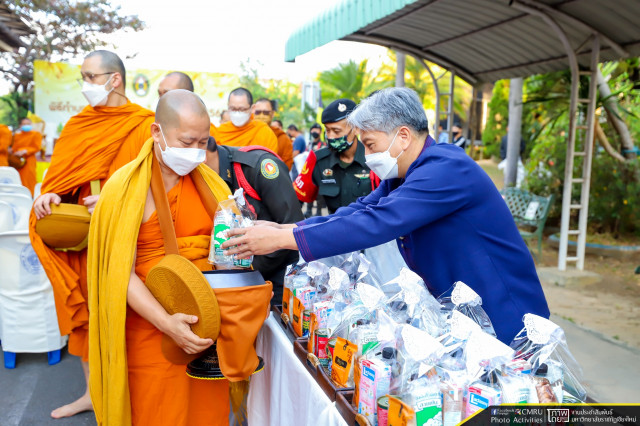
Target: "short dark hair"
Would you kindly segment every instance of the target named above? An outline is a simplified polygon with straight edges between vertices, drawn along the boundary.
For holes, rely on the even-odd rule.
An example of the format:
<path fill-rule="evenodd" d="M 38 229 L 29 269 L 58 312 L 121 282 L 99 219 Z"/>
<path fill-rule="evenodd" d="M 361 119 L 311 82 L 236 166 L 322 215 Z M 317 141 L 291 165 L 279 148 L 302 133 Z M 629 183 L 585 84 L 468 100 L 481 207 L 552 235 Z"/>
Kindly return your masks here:
<path fill-rule="evenodd" d="M 96 56 L 99 56 L 101 60 L 101 64 L 104 70 L 108 72 L 118 72 L 121 76 L 123 82 L 123 86 L 126 87 L 126 70 L 124 64 L 118 55 L 112 52 L 105 50 L 95 50 L 87 55 L 85 58 L 86 59 Z"/>
<path fill-rule="evenodd" d="M 314 123 L 310 128 L 310 130 L 318 128 L 316 129 L 322 129 L 321 125 L 318 123 Z"/>
<path fill-rule="evenodd" d="M 229 97 L 229 99 L 232 95 L 237 96 L 244 96 L 247 98 L 249 105 L 253 105 L 253 96 L 249 90 L 245 88 L 241 87 L 238 87 L 230 92 Z"/>
<path fill-rule="evenodd" d="M 257 104 L 261 102 L 268 102 L 271 106 L 272 110 L 275 112 L 277 109 L 277 102 L 274 100 L 272 100 L 264 97 L 259 99 L 254 103 Z"/>
<path fill-rule="evenodd" d="M 278 123 L 282 128 L 283 124 L 281 120 L 275 119 L 277 120 L 274 120 L 272 121 Z"/>
<path fill-rule="evenodd" d="M 182 89 L 194 92 L 194 87 L 193 82 L 189 76 L 185 73 L 177 71 L 175 71 L 166 75 L 165 77 L 178 76 L 180 85 Z"/>
<path fill-rule="evenodd" d="M 299 130 L 297 126 L 293 124 L 292 124 L 288 126 L 287 130 L 292 130 L 298 132 L 299 132 Z"/>

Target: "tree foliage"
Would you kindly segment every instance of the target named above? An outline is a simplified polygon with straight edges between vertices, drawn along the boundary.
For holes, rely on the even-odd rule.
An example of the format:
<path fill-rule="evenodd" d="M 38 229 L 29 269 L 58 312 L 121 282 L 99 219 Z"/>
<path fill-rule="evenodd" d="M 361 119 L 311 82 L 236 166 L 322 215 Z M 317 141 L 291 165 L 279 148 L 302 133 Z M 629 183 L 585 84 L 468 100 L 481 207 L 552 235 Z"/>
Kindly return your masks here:
<path fill-rule="evenodd" d="M 108 45 L 103 36 L 123 29 L 137 31 L 143 28 L 144 24 L 136 15 L 122 15 L 119 6 L 112 6 L 108 0 L 15 0 L 9 5 L 17 15 L 26 18 L 35 32 L 22 38 L 27 47 L 21 48 L 15 53 L 4 53 L 0 65 L 0 71 L 13 83 L 15 92 L 21 89 L 25 93 L 32 89 L 33 73 L 33 60 L 59 61 L 78 56 Z"/>

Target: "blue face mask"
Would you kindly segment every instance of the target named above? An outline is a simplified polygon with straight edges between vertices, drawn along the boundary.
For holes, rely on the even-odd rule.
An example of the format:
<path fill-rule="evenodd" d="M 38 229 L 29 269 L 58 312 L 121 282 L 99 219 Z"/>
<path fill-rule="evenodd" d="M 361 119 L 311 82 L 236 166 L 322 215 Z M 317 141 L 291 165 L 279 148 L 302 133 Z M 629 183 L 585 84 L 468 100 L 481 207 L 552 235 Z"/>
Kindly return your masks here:
<path fill-rule="evenodd" d="M 27 132 L 31 131 L 33 127 L 31 126 L 33 125 L 23 125 L 22 124 L 21 129 L 23 132 Z"/>

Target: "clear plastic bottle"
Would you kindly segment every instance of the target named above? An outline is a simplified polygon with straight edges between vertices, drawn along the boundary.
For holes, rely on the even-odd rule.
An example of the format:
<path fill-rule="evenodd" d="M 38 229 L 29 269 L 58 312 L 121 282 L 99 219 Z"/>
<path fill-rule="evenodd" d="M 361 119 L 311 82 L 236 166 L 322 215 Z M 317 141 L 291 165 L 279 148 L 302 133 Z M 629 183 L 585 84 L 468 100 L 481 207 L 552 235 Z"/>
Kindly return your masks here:
<path fill-rule="evenodd" d="M 209 262 L 214 264 L 217 269 L 234 269 L 234 255 L 225 255 L 221 245 L 228 240 L 227 231 L 233 227 L 234 223 L 234 215 L 232 211 L 222 209 L 217 211 L 214 217 L 214 226 L 212 234 L 212 243 L 209 258 Z"/>

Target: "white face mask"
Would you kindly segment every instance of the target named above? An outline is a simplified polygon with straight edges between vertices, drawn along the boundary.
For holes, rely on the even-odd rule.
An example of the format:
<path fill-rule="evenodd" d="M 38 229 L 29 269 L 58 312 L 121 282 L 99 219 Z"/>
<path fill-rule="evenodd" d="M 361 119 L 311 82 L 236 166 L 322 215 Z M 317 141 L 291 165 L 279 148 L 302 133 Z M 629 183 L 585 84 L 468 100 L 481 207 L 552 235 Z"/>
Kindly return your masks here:
<path fill-rule="evenodd" d="M 206 153 L 204 149 L 190 148 L 183 148 L 169 147 L 167 143 L 161 126 L 159 126 L 165 145 L 165 149 L 160 151 L 164 164 L 170 168 L 176 173 L 181 176 L 185 176 L 195 169 L 199 165 L 205 161 Z"/>
<path fill-rule="evenodd" d="M 110 81 L 113 74 L 112 74 L 104 85 L 93 84 L 86 81 L 84 81 L 81 91 L 84 96 L 92 107 L 101 106 L 105 105 L 107 102 L 108 96 L 114 89 L 112 86 L 111 90 L 106 90 L 106 86 Z"/>
<path fill-rule="evenodd" d="M 234 126 L 239 127 L 241 127 L 245 125 L 250 119 L 251 113 L 249 112 L 235 111 L 231 111 L 229 112 L 230 118 L 230 120 Z"/>
<path fill-rule="evenodd" d="M 398 177 L 398 168 L 397 159 L 402 155 L 403 151 L 394 159 L 389 152 L 391 147 L 392 147 L 399 132 L 398 130 L 387 150 L 383 152 L 379 152 L 367 155 L 365 155 L 365 161 L 367 166 L 382 180 L 389 179 L 393 179 Z"/>

